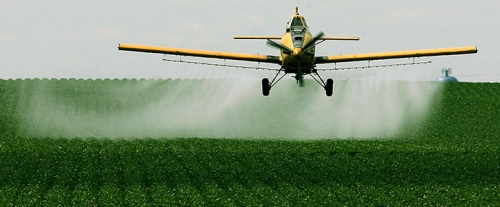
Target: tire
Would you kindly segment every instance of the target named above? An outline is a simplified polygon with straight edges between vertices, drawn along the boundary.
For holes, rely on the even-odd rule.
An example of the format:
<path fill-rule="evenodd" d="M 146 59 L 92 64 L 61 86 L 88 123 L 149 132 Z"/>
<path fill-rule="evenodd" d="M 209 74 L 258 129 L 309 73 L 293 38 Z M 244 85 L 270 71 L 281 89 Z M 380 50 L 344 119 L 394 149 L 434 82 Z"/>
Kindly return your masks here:
<path fill-rule="evenodd" d="M 332 96 L 333 94 L 333 84 L 334 84 L 333 80 L 329 78 L 330 79 L 327 79 L 325 87 L 326 95 L 328 96 Z"/>
<path fill-rule="evenodd" d="M 268 96 L 270 94 L 270 90 L 271 88 L 269 82 L 270 81 L 266 78 L 263 78 L 262 81 L 262 92 L 264 96 Z"/>

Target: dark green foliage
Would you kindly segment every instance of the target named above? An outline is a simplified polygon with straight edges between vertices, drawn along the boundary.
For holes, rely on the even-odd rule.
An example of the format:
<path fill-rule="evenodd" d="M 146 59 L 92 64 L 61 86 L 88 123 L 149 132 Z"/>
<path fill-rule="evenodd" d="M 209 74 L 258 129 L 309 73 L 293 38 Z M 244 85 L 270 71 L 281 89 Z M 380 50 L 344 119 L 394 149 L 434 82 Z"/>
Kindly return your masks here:
<path fill-rule="evenodd" d="M 420 127 L 405 130 L 408 132 L 404 137 L 413 137 L 422 139 L 426 139 L 433 144 L 442 144 L 446 145 L 447 143 L 458 144 L 468 146 L 476 144 L 470 140 L 482 140 L 479 144 L 489 145 L 488 142 L 500 139 L 500 103 L 500 84 L 496 83 L 446 83 L 444 90 L 435 99 L 433 105 L 434 106 L 429 119 L 425 124 Z"/>
<path fill-rule="evenodd" d="M 487 204 L 500 199 L 498 185 L 500 181 L 499 151 L 490 149 L 473 149 L 436 146 L 426 146 L 426 142 L 396 140 L 388 141 L 375 140 L 367 141 L 348 140 L 295 142 L 283 141 L 204 139 L 171 139 L 163 140 L 149 139 L 133 140 L 79 139 L 29 139 L 17 138 L 1 143 L 2 178 L 0 188 L 4 203 L 25 204 L 29 202 L 75 204 L 82 202 L 98 205 L 170 204 L 175 205 L 231 204 L 280 205 L 292 204 L 301 205 L 309 204 L 328 205 L 372 204 L 379 205 L 391 203 L 395 205 L 425 204 L 434 205 Z"/>
<path fill-rule="evenodd" d="M 186 205 L 207 206 L 236 205 L 265 206 L 311 206 L 356 206 L 360 205 L 391 206 L 481 206 L 496 205 L 500 199 L 500 126 L 497 120 L 500 116 L 500 84 L 460 83 L 446 84 L 442 93 L 436 99 L 435 106 L 427 123 L 417 126 L 409 124 L 403 135 L 395 139 L 290 141 L 282 140 L 194 139 L 116 139 L 76 138 L 72 139 L 23 137 L 18 128 L 18 115 L 26 103 L 21 99 L 35 96 L 36 81 L 61 89 L 57 90 L 58 96 L 74 97 L 77 93 L 81 99 L 68 98 L 67 102 L 76 101 L 99 105 L 99 100 L 88 99 L 90 92 L 105 99 L 117 101 L 116 105 L 125 108 L 134 108 L 140 102 L 120 102 L 119 94 L 106 94 L 108 87 L 136 87 L 145 80 L 101 80 L 91 83 L 100 90 L 90 90 L 86 80 L 0 80 L 0 130 L 0 205 L 81 206 L 119 206 L 156 205 L 179 206 Z M 144 102 L 151 100 L 158 91 L 153 91 L 142 98 Z M 94 113 L 113 113 L 116 108 Z M 161 85 L 163 81 L 152 81 Z"/>

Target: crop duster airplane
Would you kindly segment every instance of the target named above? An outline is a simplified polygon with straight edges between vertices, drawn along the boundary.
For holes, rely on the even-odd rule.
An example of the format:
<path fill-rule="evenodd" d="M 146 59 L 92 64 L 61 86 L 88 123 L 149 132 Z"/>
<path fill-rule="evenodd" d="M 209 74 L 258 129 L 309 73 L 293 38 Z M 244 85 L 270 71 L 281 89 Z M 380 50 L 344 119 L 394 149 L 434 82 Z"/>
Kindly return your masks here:
<path fill-rule="evenodd" d="M 477 47 L 473 46 L 463 47 L 419 50 L 388 52 L 357 54 L 322 56 L 315 56 L 315 46 L 320 43 L 327 40 L 352 40 L 357 41 L 360 37 L 324 37 L 323 31 L 313 37 L 310 31 L 303 16 L 299 14 L 297 6 L 294 14 L 288 23 L 284 36 L 237 36 L 233 39 L 267 39 L 267 44 L 280 50 L 280 55 L 267 55 L 251 54 L 228 52 L 201 50 L 177 48 L 129 44 L 120 43 L 118 48 L 119 50 L 187 56 L 236 60 L 269 63 L 274 63 L 280 65 L 280 69 L 273 69 L 277 72 L 271 82 L 268 78 L 263 78 L 262 83 L 262 92 L 264 96 L 268 96 L 272 87 L 278 82 L 287 74 L 293 74 L 298 83 L 303 87 L 303 80 L 305 75 L 309 75 L 325 89 L 327 97 L 333 95 L 333 80 L 330 78 L 324 81 L 318 73 L 319 70 L 333 70 L 331 69 L 315 69 L 317 64 L 336 63 L 385 59 L 408 58 L 415 58 L 429 56 L 453 55 L 462 54 L 477 53 Z M 209 65 L 219 65 L 217 64 L 205 63 Z M 281 39 L 280 42 L 272 41 Z M 175 61 L 178 62 L 186 62 L 184 61 Z M 198 63 L 196 62 L 187 62 L 190 63 Z"/>

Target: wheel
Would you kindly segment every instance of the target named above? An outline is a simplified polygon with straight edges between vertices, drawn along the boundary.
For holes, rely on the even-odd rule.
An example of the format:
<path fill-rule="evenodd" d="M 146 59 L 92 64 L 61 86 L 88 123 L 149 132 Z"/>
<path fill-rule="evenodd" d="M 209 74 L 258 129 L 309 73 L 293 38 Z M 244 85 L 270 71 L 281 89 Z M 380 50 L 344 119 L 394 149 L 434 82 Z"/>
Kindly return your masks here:
<path fill-rule="evenodd" d="M 268 96 L 270 92 L 271 86 L 270 88 L 269 80 L 267 78 L 263 78 L 262 81 L 262 92 L 264 96 Z"/>
<path fill-rule="evenodd" d="M 329 80 L 328 78 L 325 85 L 326 95 L 328 96 L 332 96 L 333 94 L 333 88 L 334 82 L 333 80 L 329 78 Z"/>

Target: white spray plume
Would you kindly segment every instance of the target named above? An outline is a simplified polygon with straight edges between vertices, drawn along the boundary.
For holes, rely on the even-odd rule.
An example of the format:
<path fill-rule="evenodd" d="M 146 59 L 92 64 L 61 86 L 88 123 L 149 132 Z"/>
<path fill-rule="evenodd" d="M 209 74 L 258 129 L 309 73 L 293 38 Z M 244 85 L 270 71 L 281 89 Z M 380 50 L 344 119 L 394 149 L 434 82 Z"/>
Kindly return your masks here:
<path fill-rule="evenodd" d="M 249 79 L 219 80 L 221 79 L 200 80 L 139 81 L 133 84 L 113 84 L 117 86 L 102 89 L 106 95 L 97 100 L 88 100 L 84 97 L 79 97 L 85 101 L 68 100 L 64 94 L 56 93 L 53 84 L 35 86 L 36 90 L 34 94 L 21 96 L 19 111 L 21 119 L 20 131 L 24 136 L 47 137 L 73 137 L 142 138 L 187 138 L 191 137 L 214 138 L 281 138 L 300 139 L 393 137 L 399 133 L 405 120 L 411 119 L 424 122 L 432 97 L 441 88 L 439 84 L 428 82 L 385 81 L 373 76 L 360 80 L 343 80 L 335 82 L 335 94 L 331 97 L 326 97 L 324 90 L 312 80 L 306 80 L 305 87 L 299 87 L 293 79 L 285 79 L 272 89 L 269 97 L 263 97 L 261 93 L 260 80 Z M 90 92 L 95 89 L 87 88 Z"/>

